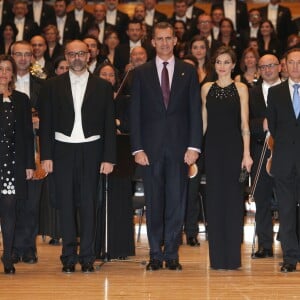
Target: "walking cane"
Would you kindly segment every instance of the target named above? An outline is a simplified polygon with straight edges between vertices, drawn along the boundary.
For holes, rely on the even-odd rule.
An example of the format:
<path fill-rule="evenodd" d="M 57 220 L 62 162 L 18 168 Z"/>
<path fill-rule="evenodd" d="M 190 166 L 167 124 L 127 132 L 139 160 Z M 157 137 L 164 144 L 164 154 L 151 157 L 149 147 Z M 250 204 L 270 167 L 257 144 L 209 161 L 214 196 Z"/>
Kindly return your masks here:
<path fill-rule="evenodd" d="M 254 195 L 259 177 L 261 172 L 261 170 L 263 163 L 265 157 L 266 151 L 268 148 L 268 140 L 270 136 L 270 134 L 271 133 L 267 132 L 264 142 L 263 147 L 257 169 L 249 195 L 248 200 L 249 203 L 255 201 L 254 199 Z M 256 228 L 256 222 L 254 222 L 254 230 L 252 244 L 252 248 L 251 257 L 254 258 L 255 256 L 255 248 Z"/>

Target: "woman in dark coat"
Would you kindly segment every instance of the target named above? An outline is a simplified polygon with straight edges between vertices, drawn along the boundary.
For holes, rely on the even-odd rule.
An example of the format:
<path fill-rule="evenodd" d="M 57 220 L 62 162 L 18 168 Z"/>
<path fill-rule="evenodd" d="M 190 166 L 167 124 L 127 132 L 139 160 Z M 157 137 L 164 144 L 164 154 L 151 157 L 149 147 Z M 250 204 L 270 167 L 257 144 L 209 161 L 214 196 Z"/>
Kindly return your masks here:
<path fill-rule="evenodd" d="M 0 55 L 0 186 L 1 190 L 0 195 L 0 215 L 3 240 L 3 252 L 2 261 L 4 265 L 4 272 L 7 274 L 15 274 L 15 269 L 11 259 L 13 245 L 17 203 L 19 204 L 26 199 L 26 180 L 31 179 L 33 175 L 35 166 L 34 159 L 33 136 L 31 112 L 30 103 L 27 95 L 14 90 L 17 70 L 14 60 L 10 56 L 4 55 Z"/>

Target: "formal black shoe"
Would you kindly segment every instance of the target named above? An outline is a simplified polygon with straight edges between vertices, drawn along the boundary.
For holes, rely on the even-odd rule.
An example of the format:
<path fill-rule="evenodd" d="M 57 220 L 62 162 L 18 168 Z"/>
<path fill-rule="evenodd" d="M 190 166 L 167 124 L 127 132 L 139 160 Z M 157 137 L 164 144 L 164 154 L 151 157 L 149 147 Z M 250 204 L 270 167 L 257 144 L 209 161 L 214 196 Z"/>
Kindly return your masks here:
<path fill-rule="evenodd" d="M 191 246 L 191 247 L 200 246 L 200 244 L 197 238 L 198 237 L 189 237 L 187 240 L 187 244 Z"/>
<path fill-rule="evenodd" d="M 63 264 L 62 272 L 67 273 L 67 274 L 74 273 L 75 271 L 75 265 L 73 264 L 65 264 L 64 266 Z"/>
<path fill-rule="evenodd" d="M 51 240 L 50 238 L 49 245 L 60 245 L 60 243 L 59 239 L 55 238 L 52 238 Z"/>
<path fill-rule="evenodd" d="M 85 273 L 90 273 L 95 271 L 93 264 L 94 263 L 85 263 L 87 264 L 83 264 L 81 267 L 82 272 Z"/>
<path fill-rule="evenodd" d="M 292 272 L 296 271 L 296 265 L 287 263 L 283 263 L 282 267 L 281 267 L 280 271 L 284 273 Z"/>
<path fill-rule="evenodd" d="M 24 255 L 22 258 L 22 260 L 24 263 L 33 264 L 37 263 L 38 259 L 36 255 L 32 254 L 28 255 Z"/>
<path fill-rule="evenodd" d="M 155 271 L 161 269 L 162 269 L 162 262 L 160 260 L 154 259 L 150 259 L 149 263 L 147 264 L 146 269 L 148 271 Z"/>
<path fill-rule="evenodd" d="M 7 274 L 15 274 L 15 269 L 13 265 L 11 264 L 12 265 L 8 265 L 4 266 L 4 273 Z"/>
<path fill-rule="evenodd" d="M 257 252 L 254 253 L 253 258 L 268 258 L 273 257 L 273 250 L 271 249 L 260 248 Z"/>
<path fill-rule="evenodd" d="M 173 259 L 171 260 L 167 260 L 165 265 L 167 269 L 172 270 L 182 270 L 182 267 L 178 260 L 179 259 Z"/>
<path fill-rule="evenodd" d="M 21 257 L 14 253 L 13 253 L 11 257 L 11 260 L 13 264 L 15 264 L 21 261 L 22 260 Z"/>

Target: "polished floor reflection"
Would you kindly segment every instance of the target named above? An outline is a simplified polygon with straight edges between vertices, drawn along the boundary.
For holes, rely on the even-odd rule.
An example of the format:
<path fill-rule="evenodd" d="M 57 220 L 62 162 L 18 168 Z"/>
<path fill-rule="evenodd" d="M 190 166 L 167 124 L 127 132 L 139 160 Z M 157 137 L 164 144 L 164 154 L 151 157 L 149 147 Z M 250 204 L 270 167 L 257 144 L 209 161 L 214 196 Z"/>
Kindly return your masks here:
<path fill-rule="evenodd" d="M 183 267 L 183 271 L 176 271 L 162 270 L 154 272 L 145 272 L 145 264 L 148 258 L 148 249 L 145 224 L 142 228 L 141 242 L 137 243 L 137 255 L 126 261 L 112 261 L 100 266 L 101 262 L 97 260 L 96 267 L 96 272 L 88 275 L 81 273 L 79 265 L 75 274 L 67 275 L 62 273 L 59 259 L 60 251 L 60 246 L 51 246 L 40 237 L 38 239 L 39 262 L 35 265 L 26 265 L 22 263 L 16 265 L 16 274 L 12 276 L 0 274 L 0 299 L 42 300 L 47 299 L 83 299 L 87 300 L 100 299 L 160 299 L 177 299 L 181 300 L 200 299 L 300 299 L 300 271 L 288 274 L 279 273 L 279 264 L 282 260 L 280 244 L 275 238 L 274 245 L 275 258 L 252 260 L 251 256 L 253 235 L 253 216 L 245 219 L 244 242 L 242 246 L 243 260 L 243 267 L 237 271 L 220 271 L 210 270 L 208 258 L 208 243 L 203 232 L 199 234 L 201 247 L 192 247 L 185 245 L 185 241 L 180 250 L 180 260 Z M 275 223 L 274 230 L 278 231 L 278 225 Z M 200 225 L 200 232 L 205 228 Z"/>

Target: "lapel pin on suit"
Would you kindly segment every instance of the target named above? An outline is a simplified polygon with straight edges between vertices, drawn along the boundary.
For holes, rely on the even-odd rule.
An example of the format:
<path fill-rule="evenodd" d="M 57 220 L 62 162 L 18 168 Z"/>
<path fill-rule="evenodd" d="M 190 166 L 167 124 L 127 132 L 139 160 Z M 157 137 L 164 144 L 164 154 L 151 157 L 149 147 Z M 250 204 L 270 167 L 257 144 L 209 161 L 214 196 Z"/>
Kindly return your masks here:
<path fill-rule="evenodd" d="M 184 76 L 185 75 L 184 71 L 182 74 L 181 72 L 181 76 Z"/>

